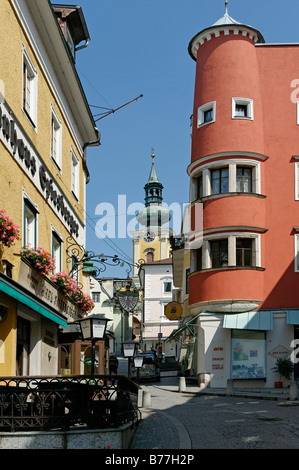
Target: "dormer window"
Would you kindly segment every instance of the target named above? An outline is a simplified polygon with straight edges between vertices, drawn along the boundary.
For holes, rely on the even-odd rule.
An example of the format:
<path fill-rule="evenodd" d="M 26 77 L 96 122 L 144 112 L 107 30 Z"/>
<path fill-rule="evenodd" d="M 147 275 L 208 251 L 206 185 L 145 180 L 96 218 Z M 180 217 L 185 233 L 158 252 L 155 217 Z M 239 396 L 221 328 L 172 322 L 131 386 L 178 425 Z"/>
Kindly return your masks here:
<path fill-rule="evenodd" d="M 82 9 L 80 6 L 74 6 L 57 4 L 52 6 L 57 18 L 57 20 L 62 31 L 65 41 L 72 56 L 75 61 L 75 52 L 87 46 L 90 40 L 89 32 L 88 31 Z M 84 44 L 80 46 L 83 41 Z"/>

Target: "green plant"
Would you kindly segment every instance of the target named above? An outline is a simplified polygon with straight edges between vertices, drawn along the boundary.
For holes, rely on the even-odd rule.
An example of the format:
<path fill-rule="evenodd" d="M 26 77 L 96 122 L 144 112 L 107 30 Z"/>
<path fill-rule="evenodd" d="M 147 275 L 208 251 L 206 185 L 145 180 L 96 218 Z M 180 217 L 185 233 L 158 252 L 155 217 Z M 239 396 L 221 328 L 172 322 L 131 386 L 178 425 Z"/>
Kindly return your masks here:
<path fill-rule="evenodd" d="M 276 359 L 275 366 L 270 370 L 272 370 L 280 375 L 280 378 L 284 377 L 288 380 L 290 380 L 292 376 L 294 370 L 294 366 L 293 363 L 289 357 L 282 357 Z"/>

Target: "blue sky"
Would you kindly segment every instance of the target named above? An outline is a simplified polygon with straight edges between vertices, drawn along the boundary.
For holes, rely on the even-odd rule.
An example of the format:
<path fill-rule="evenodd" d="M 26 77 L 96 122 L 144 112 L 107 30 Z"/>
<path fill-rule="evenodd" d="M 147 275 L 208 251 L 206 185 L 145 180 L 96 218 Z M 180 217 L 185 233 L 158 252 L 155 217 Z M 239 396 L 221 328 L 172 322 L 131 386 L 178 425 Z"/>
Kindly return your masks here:
<path fill-rule="evenodd" d="M 91 251 L 132 259 L 133 246 L 130 237 L 119 238 L 116 230 L 115 238 L 102 239 L 95 235 L 96 222 L 101 218 L 96 212 L 97 204 L 108 203 L 114 206 L 116 215 L 125 215 L 123 209 L 118 207 L 118 195 L 126 195 L 126 205 L 144 202 L 144 186 L 150 173 L 152 147 L 156 155 L 155 164 L 158 176 L 164 187 L 163 194 L 165 203 L 187 203 L 189 199 L 189 180 L 186 170 L 190 162 L 190 118 L 193 106 L 195 63 L 189 55 L 187 49 L 189 42 L 195 34 L 214 23 L 224 14 L 225 8 L 224 0 L 80 0 L 91 38 L 89 46 L 77 53 L 77 69 L 90 105 L 115 109 L 142 94 L 142 98 L 97 122 L 101 135 L 101 147 L 88 149 L 87 156 L 91 179 L 87 187 L 87 239 L 86 248 Z M 299 42 L 299 31 L 298 26 L 299 0 L 287 0 L 283 3 L 279 0 L 229 0 L 229 14 L 238 21 L 252 26 L 262 32 L 267 43 L 288 42 Z M 122 277 L 126 273 L 119 268 L 109 268 L 102 276 Z M 94 113 L 104 111 L 100 109 L 91 108 Z M 128 223 L 133 216 L 127 216 Z"/>

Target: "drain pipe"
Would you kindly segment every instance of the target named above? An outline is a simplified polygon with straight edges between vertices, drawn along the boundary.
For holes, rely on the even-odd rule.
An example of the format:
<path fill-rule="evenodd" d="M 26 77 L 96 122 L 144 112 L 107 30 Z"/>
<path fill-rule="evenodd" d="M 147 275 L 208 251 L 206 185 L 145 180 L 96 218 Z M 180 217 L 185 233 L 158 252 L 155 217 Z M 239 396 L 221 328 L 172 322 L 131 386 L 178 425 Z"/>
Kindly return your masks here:
<path fill-rule="evenodd" d="M 98 138 L 97 140 L 84 143 L 82 148 L 83 152 L 83 166 L 86 176 L 86 184 L 88 184 L 90 180 L 90 176 L 89 171 L 87 165 L 86 152 L 86 148 L 89 146 L 97 146 L 101 145 L 100 141 L 101 135 L 100 131 L 96 128 L 95 128 Z"/>

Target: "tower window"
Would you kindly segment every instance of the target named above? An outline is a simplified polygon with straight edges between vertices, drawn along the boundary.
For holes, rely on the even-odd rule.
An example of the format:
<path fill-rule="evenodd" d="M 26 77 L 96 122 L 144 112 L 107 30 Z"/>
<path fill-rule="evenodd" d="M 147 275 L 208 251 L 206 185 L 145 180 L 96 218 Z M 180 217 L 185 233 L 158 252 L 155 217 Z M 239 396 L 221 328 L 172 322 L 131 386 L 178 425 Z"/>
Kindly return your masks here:
<path fill-rule="evenodd" d="M 252 168 L 246 167 L 237 167 L 236 182 L 236 191 L 239 192 L 243 192 L 248 193 L 252 192 Z"/>
<path fill-rule="evenodd" d="M 232 118 L 235 119 L 246 119 L 253 120 L 253 100 L 244 98 L 232 98 Z"/>
<path fill-rule="evenodd" d="M 212 193 L 215 194 L 224 193 L 228 193 L 229 191 L 229 169 L 226 167 L 221 169 L 213 170 L 211 173 Z"/>
<path fill-rule="evenodd" d="M 216 109 L 216 103 L 215 101 L 206 104 L 198 108 L 198 122 L 197 127 L 214 122 L 215 121 Z"/>
<path fill-rule="evenodd" d="M 212 268 L 217 268 L 225 266 L 229 265 L 228 264 L 228 242 L 227 238 L 222 240 L 213 241 L 210 243 L 211 249 Z"/>

